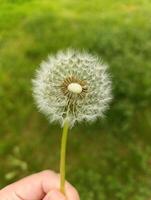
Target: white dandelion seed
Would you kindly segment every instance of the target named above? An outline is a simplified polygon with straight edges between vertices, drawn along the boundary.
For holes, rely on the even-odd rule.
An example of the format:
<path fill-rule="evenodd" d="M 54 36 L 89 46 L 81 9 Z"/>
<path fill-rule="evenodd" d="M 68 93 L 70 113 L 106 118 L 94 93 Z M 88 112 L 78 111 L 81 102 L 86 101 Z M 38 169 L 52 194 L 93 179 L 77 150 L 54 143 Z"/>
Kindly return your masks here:
<path fill-rule="evenodd" d="M 41 112 L 48 116 L 50 122 L 58 121 L 63 126 L 65 118 L 69 120 L 70 126 L 73 126 L 75 122 L 80 122 L 84 120 L 89 121 L 93 121 L 99 117 L 103 117 L 104 113 L 107 108 L 109 103 L 111 100 L 111 81 L 109 76 L 107 72 L 107 65 L 103 64 L 102 60 L 97 57 L 90 54 L 84 52 L 80 52 L 72 50 L 58 52 L 55 56 L 49 56 L 47 61 L 42 62 L 38 71 L 37 69 L 36 77 L 33 81 L 33 94 L 39 109 Z"/>

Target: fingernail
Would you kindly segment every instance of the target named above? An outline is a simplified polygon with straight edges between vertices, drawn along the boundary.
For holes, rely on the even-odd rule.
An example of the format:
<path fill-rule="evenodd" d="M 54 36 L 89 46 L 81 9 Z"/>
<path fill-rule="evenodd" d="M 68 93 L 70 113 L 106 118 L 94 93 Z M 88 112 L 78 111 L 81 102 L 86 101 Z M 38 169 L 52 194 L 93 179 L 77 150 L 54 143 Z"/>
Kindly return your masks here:
<path fill-rule="evenodd" d="M 45 197 L 43 200 L 66 200 L 65 196 L 60 192 L 57 190 L 51 190 Z"/>

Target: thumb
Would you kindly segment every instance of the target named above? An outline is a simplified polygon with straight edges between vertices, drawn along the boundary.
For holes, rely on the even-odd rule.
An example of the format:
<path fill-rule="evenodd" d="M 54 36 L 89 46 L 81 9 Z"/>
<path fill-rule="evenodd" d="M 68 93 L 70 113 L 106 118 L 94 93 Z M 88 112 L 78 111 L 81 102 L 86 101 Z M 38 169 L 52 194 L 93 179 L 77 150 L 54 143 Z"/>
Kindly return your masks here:
<path fill-rule="evenodd" d="M 43 200 L 68 200 L 66 198 L 62 193 L 55 189 L 52 190 L 45 196 Z"/>

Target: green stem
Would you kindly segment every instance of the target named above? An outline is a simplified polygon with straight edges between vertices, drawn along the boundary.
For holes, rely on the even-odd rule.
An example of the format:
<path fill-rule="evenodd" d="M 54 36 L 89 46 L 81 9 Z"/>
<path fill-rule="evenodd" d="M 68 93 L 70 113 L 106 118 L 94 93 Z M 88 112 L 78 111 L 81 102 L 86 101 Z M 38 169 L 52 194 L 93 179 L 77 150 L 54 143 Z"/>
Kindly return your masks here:
<path fill-rule="evenodd" d="M 67 138 L 69 126 L 69 124 L 67 120 L 65 120 L 63 128 L 62 138 L 61 142 L 61 146 L 60 161 L 60 174 L 61 178 L 60 183 L 60 190 L 64 195 L 65 193 L 65 168 L 66 156 L 66 152 Z"/>

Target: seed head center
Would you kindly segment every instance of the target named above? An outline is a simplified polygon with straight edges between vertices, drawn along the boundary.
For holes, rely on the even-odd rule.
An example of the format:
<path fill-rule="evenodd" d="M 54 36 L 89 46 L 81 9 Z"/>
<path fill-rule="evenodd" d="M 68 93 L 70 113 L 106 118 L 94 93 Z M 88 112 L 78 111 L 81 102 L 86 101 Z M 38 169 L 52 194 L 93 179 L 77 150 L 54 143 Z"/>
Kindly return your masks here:
<path fill-rule="evenodd" d="M 69 91 L 76 94 L 80 94 L 82 91 L 82 86 L 78 83 L 70 83 L 67 88 L 68 88 Z"/>

